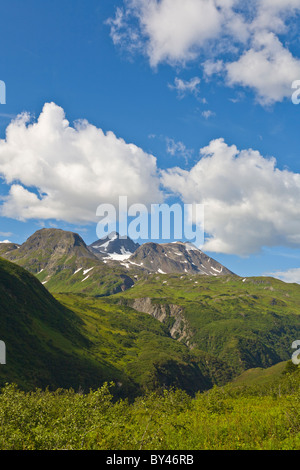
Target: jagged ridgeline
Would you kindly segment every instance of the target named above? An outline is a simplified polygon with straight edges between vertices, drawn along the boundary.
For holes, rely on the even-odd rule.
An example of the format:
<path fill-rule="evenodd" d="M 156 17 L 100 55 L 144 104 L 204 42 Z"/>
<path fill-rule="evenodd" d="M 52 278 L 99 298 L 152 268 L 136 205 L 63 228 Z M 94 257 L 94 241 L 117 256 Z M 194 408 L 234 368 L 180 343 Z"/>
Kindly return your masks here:
<path fill-rule="evenodd" d="M 116 233 L 112 233 L 109 237 L 95 242 L 88 246 L 78 234 L 58 229 L 43 229 L 36 232 L 24 243 L 20 247 L 13 244 L 0 244 L 0 255 L 13 262 L 23 267 L 36 276 L 51 293 L 62 292 L 85 293 L 93 295 L 109 295 L 124 291 L 130 288 L 140 279 L 146 277 L 151 273 L 168 273 L 197 274 L 205 276 L 215 276 L 234 275 L 227 268 L 208 256 L 191 244 L 178 242 L 162 244 L 154 243 L 146 243 L 141 246 L 129 239 L 123 239 Z"/>

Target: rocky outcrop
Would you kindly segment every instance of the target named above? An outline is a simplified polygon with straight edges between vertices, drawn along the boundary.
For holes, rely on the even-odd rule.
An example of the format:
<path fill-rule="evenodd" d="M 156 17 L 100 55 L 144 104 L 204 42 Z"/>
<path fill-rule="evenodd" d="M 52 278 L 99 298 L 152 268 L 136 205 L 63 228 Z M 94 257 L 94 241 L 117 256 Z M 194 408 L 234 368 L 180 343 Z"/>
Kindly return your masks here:
<path fill-rule="evenodd" d="M 121 238 L 117 232 L 112 232 L 110 235 L 103 239 L 98 240 L 93 243 L 88 247 L 92 253 L 93 253 L 100 259 L 113 260 L 122 261 L 128 258 L 137 250 L 140 245 L 129 238 Z"/>
<path fill-rule="evenodd" d="M 191 334 L 188 323 L 184 315 L 182 307 L 174 304 L 157 304 L 153 302 L 151 298 L 144 298 L 134 299 L 131 304 L 131 307 L 138 311 L 149 314 L 159 321 L 167 326 L 169 330 L 171 337 L 186 344 L 187 346 L 191 347 L 190 341 L 191 337 Z"/>

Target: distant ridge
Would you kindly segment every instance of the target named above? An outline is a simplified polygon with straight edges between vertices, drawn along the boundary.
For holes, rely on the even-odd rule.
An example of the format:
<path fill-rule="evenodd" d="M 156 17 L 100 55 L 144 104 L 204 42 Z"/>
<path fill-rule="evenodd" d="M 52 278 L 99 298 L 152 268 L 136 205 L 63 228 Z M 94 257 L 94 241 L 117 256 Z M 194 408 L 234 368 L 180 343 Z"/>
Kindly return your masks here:
<path fill-rule="evenodd" d="M 83 258 L 90 259 L 97 259 L 89 249 L 81 237 L 77 234 L 72 232 L 59 229 L 42 229 L 37 231 L 26 240 L 21 246 L 2 255 L 6 258 L 24 267 L 34 273 L 39 273 L 42 269 L 54 272 L 58 270 L 56 269 L 66 267 L 73 263 L 74 256 L 78 261 Z"/>
<path fill-rule="evenodd" d="M 212 258 L 208 256 L 191 243 L 178 242 L 161 244 L 149 242 L 140 246 L 128 260 L 128 262 L 135 263 L 151 272 L 157 272 L 163 274 L 178 273 L 187 274 L 185 273 L 215 276 L 234 275 L 232 272 Z"/>
<path fill-rule="evenodd" d="M 104 239 L 96 241 L 88 246 L 78 233 L 51 228 L 38 230 L 25 241 L 21 246 L 14 244 L 0 244 L 0 255 L 9 260 L 23 267 L 36 276 L 47 288 L 51 292 L 62 292 L 85 293 L 102 296 L 117 293 L 133 287 L 138 280 L 151 273 L 164 274 L 195 274 L 203 276 L 214 276 L 235 275 L 231 271 L 207 255 L 190 243 L 177 242 L 160 244 L 151 242 L 140 245 L 129 238 L 123 240 L 116 231 Z"/>

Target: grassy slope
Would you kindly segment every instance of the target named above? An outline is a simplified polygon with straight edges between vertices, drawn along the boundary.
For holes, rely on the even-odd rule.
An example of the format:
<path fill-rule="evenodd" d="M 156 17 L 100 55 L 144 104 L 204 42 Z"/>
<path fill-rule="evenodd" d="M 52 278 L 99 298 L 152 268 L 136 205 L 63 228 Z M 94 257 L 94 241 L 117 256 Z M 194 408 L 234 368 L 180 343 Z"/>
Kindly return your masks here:
<path fill-rule="evenodd" d="M 148 280 L 137 283 L 134 288 L 124 293 L 114 296 L 114 301 L 125 301 L 130 304 L 133 299 L 150 297 L 153 303 L 160 304 L 174 304 L 182 306 L 192 334 L 191 342 L 195 348 L 208 352 L 232 365 L 237 375 L 246 369 L 257 367 L 267 367 L 281 361 L 290 359 L 292 353 L 291 346 L 292 342 L 300 337 L 300 286 L 295 284 L 287 284 L 272 278 L 249 278 L 244 282 L 240 277 L 226 277 L 222 278 L 212 277 L 164 275 L 151 275 Z"/>
<path fill-rule="evenodd" d="M 106 364 L 94 364 L 90 359 L 88 353 L 90 345 L 88 340 L 81 332 L 83 323 L 79 316 L 56 301 L 34 276 L 21 268 L 0 258 L 0 323 L 1 339 L 6 343 L 7 357 L 7 364 L 0 367 L 0 383 L 13 381 L 27 389 L 37 386 L 54 388 L 65 387 L 96 386 L 107 378 Z"/>
<path fill-rule="evenodd" d="M 89 388 L 97 388 L 105 381 L 112 380 L 119 384 L 118 394 L 124 395 L 134 395 L 142 390 L 165 384 L 181 387 L 190 392 L 209 387 L 208 380 L 204 378 L 198 366 L 192 361 L 187 347 L 170 338 L 167 329 L 149 315 L 140 313 L 129 308 L 109 304 L 103 299 L 73 294 L 65 294 L 58 297 L 59 302 L 42 286 L 36 278 L 21 268 L 0 258 L 0 324 L 1 338 L 7 345 L 7 364 L 0 368 L 0 383 L 14 382 L 27 389 L 37 386 L 55 388 L 60 387 Z"/>
<path fill-rule="evenodd" d="M 232 387 L 247 386 L 265 386 L 272 383 L 276 380 L 280 379 L 287 366 L 288 361 L 282 361 L 275 365 L 265 369 L 261 368 L 257 368 L 249 369 L 245 371 L 239 376 L 234 379 L 231 383 Z"/>
<path fill-rule="evenodd" d="M 118 370 L 122 371 L 143 391 L 164 385 L 182 388 L 191 393 L 208 388 L 211 384 L 209 377 L 205 370 L 201 370 L 197 362 L 186 346 L 171 338 L 166 327 L 148 314 L 137 312 L 129 307 L 111 304 L 105 299 L 73 294 L 61 294 L 55 296 L 62 304 L 71 309 L 80 316 L 84 323 L 82 331 L 92 344 L 89 353 L 96 360 L 102 358 L 114 365 Z"/>
<path fill-rule="evenodd" d="M 50 274 L 47 269 L 35 276 L 42 282 L 46 282 L 45 287 L 52 293 L 82 293 L 94 296 L 104 296 L 113 294 L 122 290 L 127 283 L 129 288 L 133 282 L 126 271 L 117 265 L 114 269 L 100 262 L 87 259 L 82 259 L 80 263 L 74 257 L 74 260 L 69 260 L 68 267 Z M 83 268 L 77 272 L 79 263 Z M 83 271 L 91 269 L 85 275 Z"/>
<path fill-rule="evenodd" d="M 114 296 L 99 298 L 73 293 L 56 294 L 59 304 L 35 278 L 16 266 L 1 260 L 2 272 L 1 312 L 2 338 L 7 344 L 8 356 L 14 360 L 6 366 L 6 376 L 1 372 L 2 381 L 7 378 L 23 385 L 93 387 L 106 380 L 114 380 L 121 384 L 120 393 L 129 394 L 159 385 L 174 385 L 192 392 L 198 389 L 204 389 L 215 383 L 224 384 L 247 369 L 255 367 L 266 367 L 291 358 L 291 343 L 300 336 L 300 286 L 288 284 L 269 278 L 251 278 L 244 281 L 237 277 L 205 277 L 197 275 L 150 275 L 136 283 L 133 288 Z M 154 304 L 164 305 L 173 304 L 182 306 L 190 330 L 192 349 L 170 337 L 168 328 L 172 322 L 162 324 L 146 313 L 140 313 L 129 307 L 133 299 L 150 297 Z M 8 281 L 3 273 L 14 276 L 14 281 Z M 55 288 L 64 290 L 63 283 Z"/>

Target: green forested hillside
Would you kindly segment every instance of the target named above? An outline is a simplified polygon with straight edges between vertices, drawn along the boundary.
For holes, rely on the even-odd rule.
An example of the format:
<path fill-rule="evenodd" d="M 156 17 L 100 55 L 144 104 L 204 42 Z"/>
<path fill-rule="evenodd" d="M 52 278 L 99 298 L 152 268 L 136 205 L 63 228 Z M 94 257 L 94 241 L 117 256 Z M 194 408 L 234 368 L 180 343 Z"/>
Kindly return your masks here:
<path fill-rule="evenodd" d="M 61 303 L 69 308 L 83 320 L 84 324 L 81 330 L 86 338 L 90 341 L 89 356 L 95 360 L 104 360 L 120 371 L 119 385 L 122 384 L 120 392 L 124 387 L 124 377 L 128 377 L 135 388 L 135 392 L 143 393 L 147 390 L 152 390 L 156 388 L 173 386 L 184 389 L 192 394 L 199 390 L 210 388 L 215 381 L 207 364 L 211 363 L 215 369 L 222 369 L 223 363 L 212 357 L 208 354 L 198 357 L 185 345 L 171 338 L 167 327 L 147 314 L 136 311 L 129 307 L 111 303 L 105 298 L 97 298 L 81 295 L 61 294 L 56 297 Z M 227 375 L 227 379 L 231 378 L 230 372 L 225 372 L 221 376 Z"/>
<path fill-rule="evenodd" d="M 89 296 L 82 293 L 60 293 L 53 296 L 36 278 L 21 267 L 0 258 L 0 339 L 6 342 L 8 364 L 0 366 L 0 414 L 1 426 L 0 449 L 175 449 L 300 449 L 299 405 L 300 401 L 300 369 L 289 361 L 292 353 L 291 343 L 300 336 L 300 286 L 285 283 L 269 278 L 210 277 L 171 275 L 149 275 L 137 281 L 133 287 L 124 292 L 106 297 Z"/>

